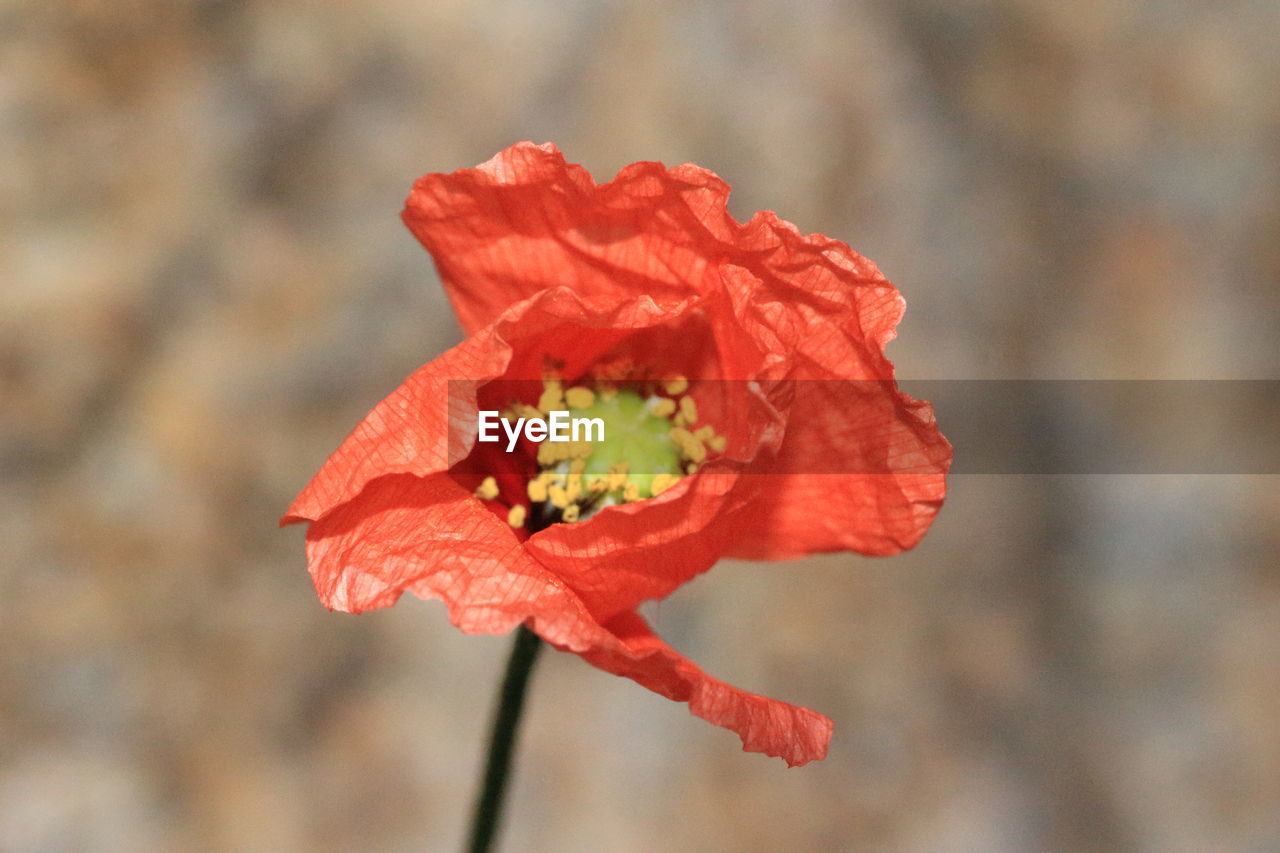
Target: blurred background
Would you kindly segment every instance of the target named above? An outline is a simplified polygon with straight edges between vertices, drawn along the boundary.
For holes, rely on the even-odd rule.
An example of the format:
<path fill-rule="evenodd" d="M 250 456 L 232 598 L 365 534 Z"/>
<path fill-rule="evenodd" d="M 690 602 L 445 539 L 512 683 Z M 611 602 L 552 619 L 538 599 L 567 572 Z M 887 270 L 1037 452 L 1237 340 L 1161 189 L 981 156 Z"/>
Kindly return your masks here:
<path fill-rule="evenodd" d="M 301 528 L 275 529 L 281 511 L 355 422 L 409 372 L 460 338 L 429 259 L 397 218 L 415 176 L 476 165 L 516 140 L 554 141 L 603 181 L 631 160 L 695 161 L 729 180 L 740 219 L 761 208 L 853 244 L 900 286 L 910 307 L 890 354 L 904 378 L 1280 378 L 1280 5 L 1271 0 L 853 0 L 846 2 L 324 0 L 1 2 L 0 12 L 0 851 L 448 851 L 460 846 L 507 639 L 457 634 L 438 604 L 413 600 L 354 618 L 319 606 L 304 567 Z M 913 553 L 883 561 L 838 554 L 789 564 L 724 563 L 650 612 L 672 644 L 732 684 L 818 709 L 837 722 L 829 759 L 800 769 L 740 751 L 737 737 L 570 655 L 545 655 L 536 674 L 503 846 L 504 851 L 1261 852 L 1280 851 L 1280 476 L 1005 476 L 962 474 L 930 536 Z M 1131 439 L 1164 442 L 1172 425 L 1133 418 Z M 1223 444 L 1258 439 L 1249 422 L 1223 425 Z"/>

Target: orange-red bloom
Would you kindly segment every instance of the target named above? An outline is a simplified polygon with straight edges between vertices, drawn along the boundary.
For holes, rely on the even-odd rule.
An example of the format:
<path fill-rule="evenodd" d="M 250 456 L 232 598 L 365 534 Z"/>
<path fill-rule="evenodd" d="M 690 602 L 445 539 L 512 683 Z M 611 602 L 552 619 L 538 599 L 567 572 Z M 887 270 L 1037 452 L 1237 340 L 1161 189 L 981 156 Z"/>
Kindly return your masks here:
<path fill-rule="evenodd" d="M 678 701 L 688 702 L 692 713 L 739 733 L 745 749 L 782 757 L 792 766 L 825 756 L 832 722 L 813 711 L 739 690 L 709 676 L 662 641 L 635 611 L 641 602 L 664 596 L 725 556 L 774 559 L 841 549 L 882 556 L 913 547 L 942 505 L 951 449 L 936 428 L 930 407 L 897 391 L 884 350 L 903 311 L 902 298 L 874 265 L 842 242 L 801 232 L 767 211 L 740 225 L 727 212 L 728 185 L 706 169 L 640 161 L 601 186 L 551 145 L 520 143 L 474 169 L 419 178 L 408 199 L 403 219 L 433 257 L 468 338 L 421 368 L 367 415 L 295 500 L 283 522 L 309 521 L 307 559 L 319 596 L 331 608 L 352 612 L 393 604 L 404 591 L 445 602 L 452 622 L 466 632 L 505 633 L 523 622 L 549 643 Z M 721 444 L 658 496 L 597 507 L 573 524 L 530 501 L 538 465 L 530 452 L 510 454 L 476 443 L 478 409 L 501 407 L 500 380 L 543 380 L 551 363 L 565 384 L 603 378 L 624 383 L 687 377 L 688 421 L 712 424 Z M 476 491 L 480 468 L 495 474 L 494 489 Z"/>

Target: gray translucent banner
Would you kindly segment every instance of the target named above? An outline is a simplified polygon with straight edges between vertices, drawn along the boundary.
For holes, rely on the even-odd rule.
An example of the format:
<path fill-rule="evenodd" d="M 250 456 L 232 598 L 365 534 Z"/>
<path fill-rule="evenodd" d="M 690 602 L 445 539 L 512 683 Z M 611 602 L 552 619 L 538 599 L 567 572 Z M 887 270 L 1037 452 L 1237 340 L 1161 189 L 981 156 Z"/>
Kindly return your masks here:
<path fill-rule="evenodd" d="M 955 448 L 953 474 L 1280 474 L 1280 380 L 912 380 L 899 383 L 905 392 L 933 403 L 940 427 Z"/>
<path fill-rule="evenodd" d="M 953 474 L 1280 474 L 1280 380 L 904 380 L 898 384 L 905 393 L 932 404 L 940 430 L 954 447 Z M 917 423 L 914 430 L 900 427 L 917 419 L 919 411 L 899 403 L 890 383 L 875 381 L 791 381 L 767 383 L 698 381 L 687 392 L 698 400 L 702 421 L 724 433 L 733 421 L 748 432 L 767 420 L 771 411 L 786 412 L 787 431 L 823 431 L 822 423 L 849 424 L 851 440 L 833 439 L 826 453 L 758 453 L 748 470 L 760 474 L 940 472 L 946 460 L 929 443 L 929 429 Z M 499 379 L 481 386 L 478 406 L 465 402 L 476 386 L 468 382 L 451 382 L 452 443 L 458 459 L 468 454 L 475 428 L 466 428 L 472 409 L 499 409 L 513 400 L 537 401 L 542 383 Z M 490 446 L 454 467 L 462 473 L 489 473 L 506 469 L 506 460 Z M 630 382 L 622 385 L 661 395 L 661 382 Z"/>

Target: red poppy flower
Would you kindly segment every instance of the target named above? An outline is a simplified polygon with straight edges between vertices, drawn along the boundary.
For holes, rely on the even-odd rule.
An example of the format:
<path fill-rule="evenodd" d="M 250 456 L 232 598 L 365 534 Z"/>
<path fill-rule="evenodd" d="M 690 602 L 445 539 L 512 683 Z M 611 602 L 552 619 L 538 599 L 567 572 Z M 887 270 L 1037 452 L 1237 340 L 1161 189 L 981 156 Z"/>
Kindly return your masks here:
<path fill-rule="evenodd" d="M 468 338 L 414 373 L 367 415 L 297 498 L 281 523 L 308 521 L 308 565 L 323 604 L 349 613 L 390 605 L 405 591 L 445 602 L 452 622 L 466 632 L 505 633 L 523 623 L 556 647 L 690 706 L 691 713 L 739 733 L 745 749 L 782 757 L 792 766 L 825 756 L 832 723 L 813 711 L 739 690 L 711 677 L 662 641 L 636 612 L 639 603 L 664 596 L 725 556 L 776 559 L 839 549 L 884 556 L 911 547 L 922 537 L 942 503 L 951 454 L 928 405 L 898 392 L 884 350 L 903 311 L 903 299 L 872 263 L 839 241 L 800 232 L 768 211 L 741 225 L 725 209 L 730 188 L 713 173 L 692 165 L 632 164 L 601 186 L 552 146 L 521 142 L 474 169 L 419 178 L 408 199 L 403 220 L 432 255 Z M 502 408 L 530 415 L 566 407 L 600 415 L 619 438 L 607 450 L 478 442 L 478 410 Z"/>

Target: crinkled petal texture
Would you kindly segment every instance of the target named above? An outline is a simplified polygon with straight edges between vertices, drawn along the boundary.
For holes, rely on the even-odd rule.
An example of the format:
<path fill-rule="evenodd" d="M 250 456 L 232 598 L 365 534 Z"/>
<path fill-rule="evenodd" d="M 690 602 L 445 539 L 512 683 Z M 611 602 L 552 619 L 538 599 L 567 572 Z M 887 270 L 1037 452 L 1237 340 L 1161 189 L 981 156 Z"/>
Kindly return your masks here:
<path fill-rule="evenodd" d="M 812 711 L 736 689 L 709 676 L 658 639 L 634 612 L 619 614 L 601 625 L 566 583 L 528 554 L 509 527 L 444 473 L 421 478 L 410 475 L 391 475 L 371 481 L 359 500 L 342 505 L 309 526 L 306 548 L 320 596 L 331 606 L 349 611 L 392 604 L 405 589 L 423 598 L 438 598 L 446 604 L 452 622 L 465 632 L 505 633 L 522 622 L 560 649 L 576 652 L 600 668 L 631 679 L 669 698 L 688 703 L 692 713 L 738 733 L 745 749 L 780 757 L 793 766 L 825 757 L 832 724 L 828 719 Z"/>
<path fill-rule="evenodd" d="M 812 711 L 735 689 L 709 676 L 662 642 L 634 611 L 642 601 L 662 597 L 727 555 L 773 559 L 835 549 L 887 555 L 912 546 L 922 537 L 943 500 L 951 449 L 936 428 L 930 407 L 898 392 L 883 351 L 903 310 L 899 294 L 871 263 L 840 242 L 800 232 L 768 212 L 740 225 L 726 211 L 727 185 L 700 167 L 636 163 L 602 186 L 551 147 L 521 143 L 475 169 L 421 178 L 408 199 L 404 220 L 433 255 L 468 338 L 410 376 L 362 421 L 290 507 L 284 522 L 309 521 L 307 560 L 323 603 L 350 612 L 390 605 L 405 591 L 444 602 L 455 625 L 468 632 L 504 633 L 523 622 L 555 646 L 689 706 L 692 713 L 739 733 L 745 747 L 799 764 L 825 756 L 832 723 Z M 506 525 L 506 506 L 520 501 L 529 456 L 479 451 L 476 409 L 503 380 L 538 380 L 551 360 L 566 380 L 600 375 L 601 365 L 629 364 L 630 375 L 687 376 L 702 419 L 727 438 L 726 452 L 655 499 L 603 508 L 585 520 L 528 533 Z M 471 493 L 478 463 L 505 484 L 497 501 L 482 502 Z"/>
<path fill-rule="evenodd" d="M 732 342 L 720 341 L 721 363 L 707 363 L 688 375 L 745 380 L 767 377 L 793 379 L 798 400 L 786 428 L 786 445 L 770 467 L 766 493 L 754 512 L 770 521 L 741 527 L 729 554 L 772 559 L 846 548 L 869 554 L 891 554 L 913 546 L 924 535 L 942 503 L 952 450 L 936 428 L 931 408 L 898 391 L 883 347 L 893 338 L 905 303 L 874 264 L 844 243 L 821 235 L 802 235 L 794 225 L 765 210 L 741 225 L 726 210 L 730 188 L 716 174 L 689 163 L 669 169 L 657 162 L 632 163 L 607 184 L 597 185 L 583 167 L 568 163 L 555 146 L 520 143 L 474 169 L 424 176 L 415 183 L 402 218 L 432 255 L 465 330 L 479 331 L 515 302 L 554 285 L 565 285 L 596 305 L 648 295 L 658 306 L 697 298 L 702 305 L 723 305 L 716 336 L 743 338 L 755 357 L 742 358 Z"/>

